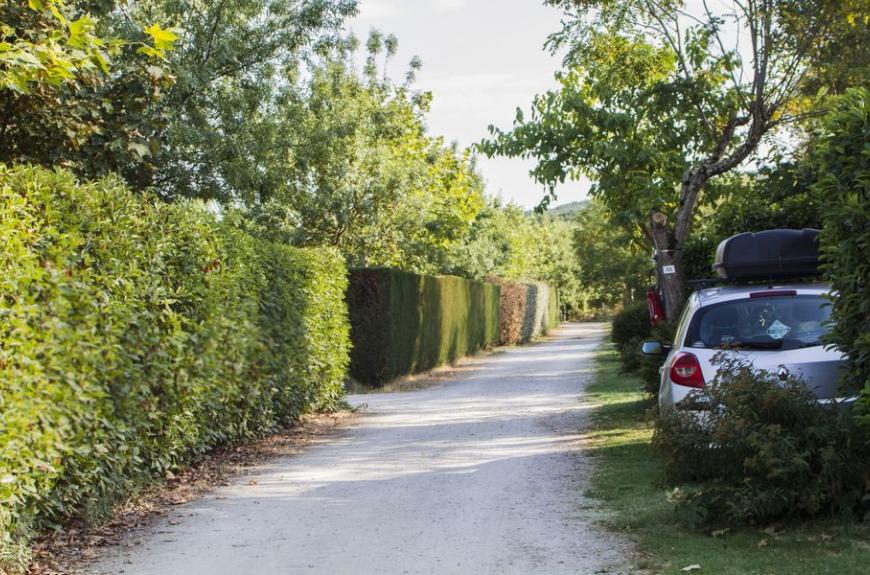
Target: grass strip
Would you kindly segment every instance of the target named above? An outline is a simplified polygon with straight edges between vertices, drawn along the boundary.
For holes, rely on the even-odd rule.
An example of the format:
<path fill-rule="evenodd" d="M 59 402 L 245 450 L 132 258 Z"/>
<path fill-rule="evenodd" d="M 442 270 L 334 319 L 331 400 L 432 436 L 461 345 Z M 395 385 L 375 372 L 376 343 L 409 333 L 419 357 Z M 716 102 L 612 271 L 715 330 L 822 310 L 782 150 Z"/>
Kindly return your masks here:
<path fill-rule="evenodd" d="M 593 382 L 587 388 L 588 400 L 595 405 L 592 427 L 587 435 L 589 448 L 595 457 L 596 465 L 587 494 L 604 502 L 610 512 L 606 523 L 612 529 L 628 533 L 637 541 L 641 558 L 635 567 L 662 574 L 703 573 L 721 575 L 792 575 L 796 573 L 814 574 L 865 575 L 870 567 L 870 533 L 866 526 L 831 519 L 810 521 L 801 524 L 771 525 L 753 529 L 735 529 L 712 533 L 693 530 L 668 501 L 662 466 L 651 447 L 653 427 L 649 413 L 655 402 L 644 397 L 641 381 L 634 376 L 621 373 L 617 354 L 611 345 L 605 345 L 597 355 Z M 700 565 L 700 570 L 683 570 L 694 565 Z"/>

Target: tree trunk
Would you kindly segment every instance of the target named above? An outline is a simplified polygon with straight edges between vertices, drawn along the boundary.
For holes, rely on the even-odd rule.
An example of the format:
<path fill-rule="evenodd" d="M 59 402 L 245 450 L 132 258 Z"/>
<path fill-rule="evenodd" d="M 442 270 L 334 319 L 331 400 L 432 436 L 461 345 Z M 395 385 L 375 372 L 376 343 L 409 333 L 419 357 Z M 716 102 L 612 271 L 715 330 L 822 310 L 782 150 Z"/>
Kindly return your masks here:
<path fill-rule="evenodd" d="M 650 228 L 656 253 L 656 263 L 657 273 L 662 294 L 666 320 L 671 326 L 675 325 L 680 313 L 684 298 L 682 259 L 681 245 L 677 241 L 668 224 L 667 216 L 660 212 L 653 210 L 650 215 L 651 224 Z"/>
<path fill-rule="evenodd" d="M 666 215 L 654 209 L 650 214 L 650 230 L 656 252 L 656 261 L 657 273 L 664 301 L 665 317 L 669 325 L 675 326 L 681 312 L 685 297 L 685 276 L 683 266 L 683 253 L 682 248 L 691 230 L 696 205 L 702 189 L 711 176 L 707 163 L 702 163 L 691 167 L 685 172 L 681 188 L 680 201 L 675 214 L 675 222 L 671 226 Z"/>

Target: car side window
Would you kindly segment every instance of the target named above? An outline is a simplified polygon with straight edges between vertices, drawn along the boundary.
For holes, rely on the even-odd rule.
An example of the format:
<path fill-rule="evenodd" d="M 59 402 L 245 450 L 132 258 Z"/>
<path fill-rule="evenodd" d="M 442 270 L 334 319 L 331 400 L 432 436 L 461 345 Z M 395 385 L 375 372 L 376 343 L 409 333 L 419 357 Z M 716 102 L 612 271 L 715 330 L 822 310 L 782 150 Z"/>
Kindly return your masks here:
<path fill-rule="evenodd" d="M 688 320 L 694 307 L 694 296 L 691 296 L 684 307 L 677 325 L 677 331 L 676 331 L 673 344 L 674 348 L 678 348 L 684 340 L 688 328 L 689 322 Z"/>

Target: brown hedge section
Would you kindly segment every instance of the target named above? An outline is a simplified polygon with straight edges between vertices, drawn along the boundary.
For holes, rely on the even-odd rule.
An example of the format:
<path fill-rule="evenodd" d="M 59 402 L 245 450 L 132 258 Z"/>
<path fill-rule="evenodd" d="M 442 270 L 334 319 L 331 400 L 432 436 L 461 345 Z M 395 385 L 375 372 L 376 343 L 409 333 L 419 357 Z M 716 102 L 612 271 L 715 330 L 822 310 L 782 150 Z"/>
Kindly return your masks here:
<path fill-rule="evenodd" d="M 340 255 L 331 251 L 302 250 L 256 240 L 195 203 L 167 204 L 132 194 L 115 178 L 79 185 L 70 173 L 0 166 L 0 415 L 0 572 L 15 570 L 26 562 L 30 531 L 75 516 L 90 518 L 106 514 L 113 502 L 143 483 L 197 457 L 217 445 L 257 436 L 312 409 L 335 407 L 342 393 L 348 358 L 348 324 L 345 304 L 346 270 Z"/>
<path fill-rule="evenodd" d="M 501 286 L 499 333 L 501 345 L 510 345 L 527 342 L 547 333 L 560 324 L 560 317 L 558 293 L 555 288 L 540 282 L 525 283 L 509 281 L 498 278 L 488 278 L 488 280 Z"/>
<path fill-rule="evenodd" d="M 497 278 L 487 278 L 489 282 L 499 284 L 501 288 L 499 311 L 499 344 L 504 345 L 514 345 L 522 342 L 522 333 L 525 316 L 526 300 L 528 288 L 526 284 L 508 281 Z"/>
<path fill-rule="evenodd" d="M 496 344 L 499 340 L 499 313 L 500 287 L 490 283 L 467 280 L 451 276 L 430 277 L 389 269 L 362 269 L 351 271 L 347 300 L 350 318 L 352 347 L 350 373 L 357 381 L 370 385 L 382 385 L 400 376 L 427 370 Z"/>

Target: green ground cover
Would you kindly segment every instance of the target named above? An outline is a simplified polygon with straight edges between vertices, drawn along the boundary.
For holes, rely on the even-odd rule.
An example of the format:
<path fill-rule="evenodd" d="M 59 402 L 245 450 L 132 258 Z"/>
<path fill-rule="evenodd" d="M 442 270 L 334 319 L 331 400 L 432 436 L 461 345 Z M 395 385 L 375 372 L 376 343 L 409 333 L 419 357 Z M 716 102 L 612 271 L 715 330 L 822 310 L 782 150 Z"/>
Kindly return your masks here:
<path fill-rule="evenodd" d="M 679 515 L 666 498 L 671 487 L 665 486 L 663 468 L 651 446 L 653 428 L 649 411 L 654 404 L 644 396 L 639 378 L 620 373 L 618 356 L 612 345 L 607 345 L 597 356 L 594 379 L 587 390 L 589 401 L 597 405 L 593 418 L 593 425 L 587 438 L 597 460 L 588 495 L 603 501 L 610 512 L 606 521 L 609 527 L 628 534 L 637 540 L 641 558 L 636 566 L 654 573 L 678 574 L 691 565 L 700 565 L 701 569 L 689 572 L 722 575 L 862 574 L 867 573 L 870 565 L 870 529 L 854 523 L 835 520 L 821 520 L 801 524 L 767 525 L 754 529 L 738 529 L 721 532 L 703 532 L 690 528 L 691 518 Z"/>

